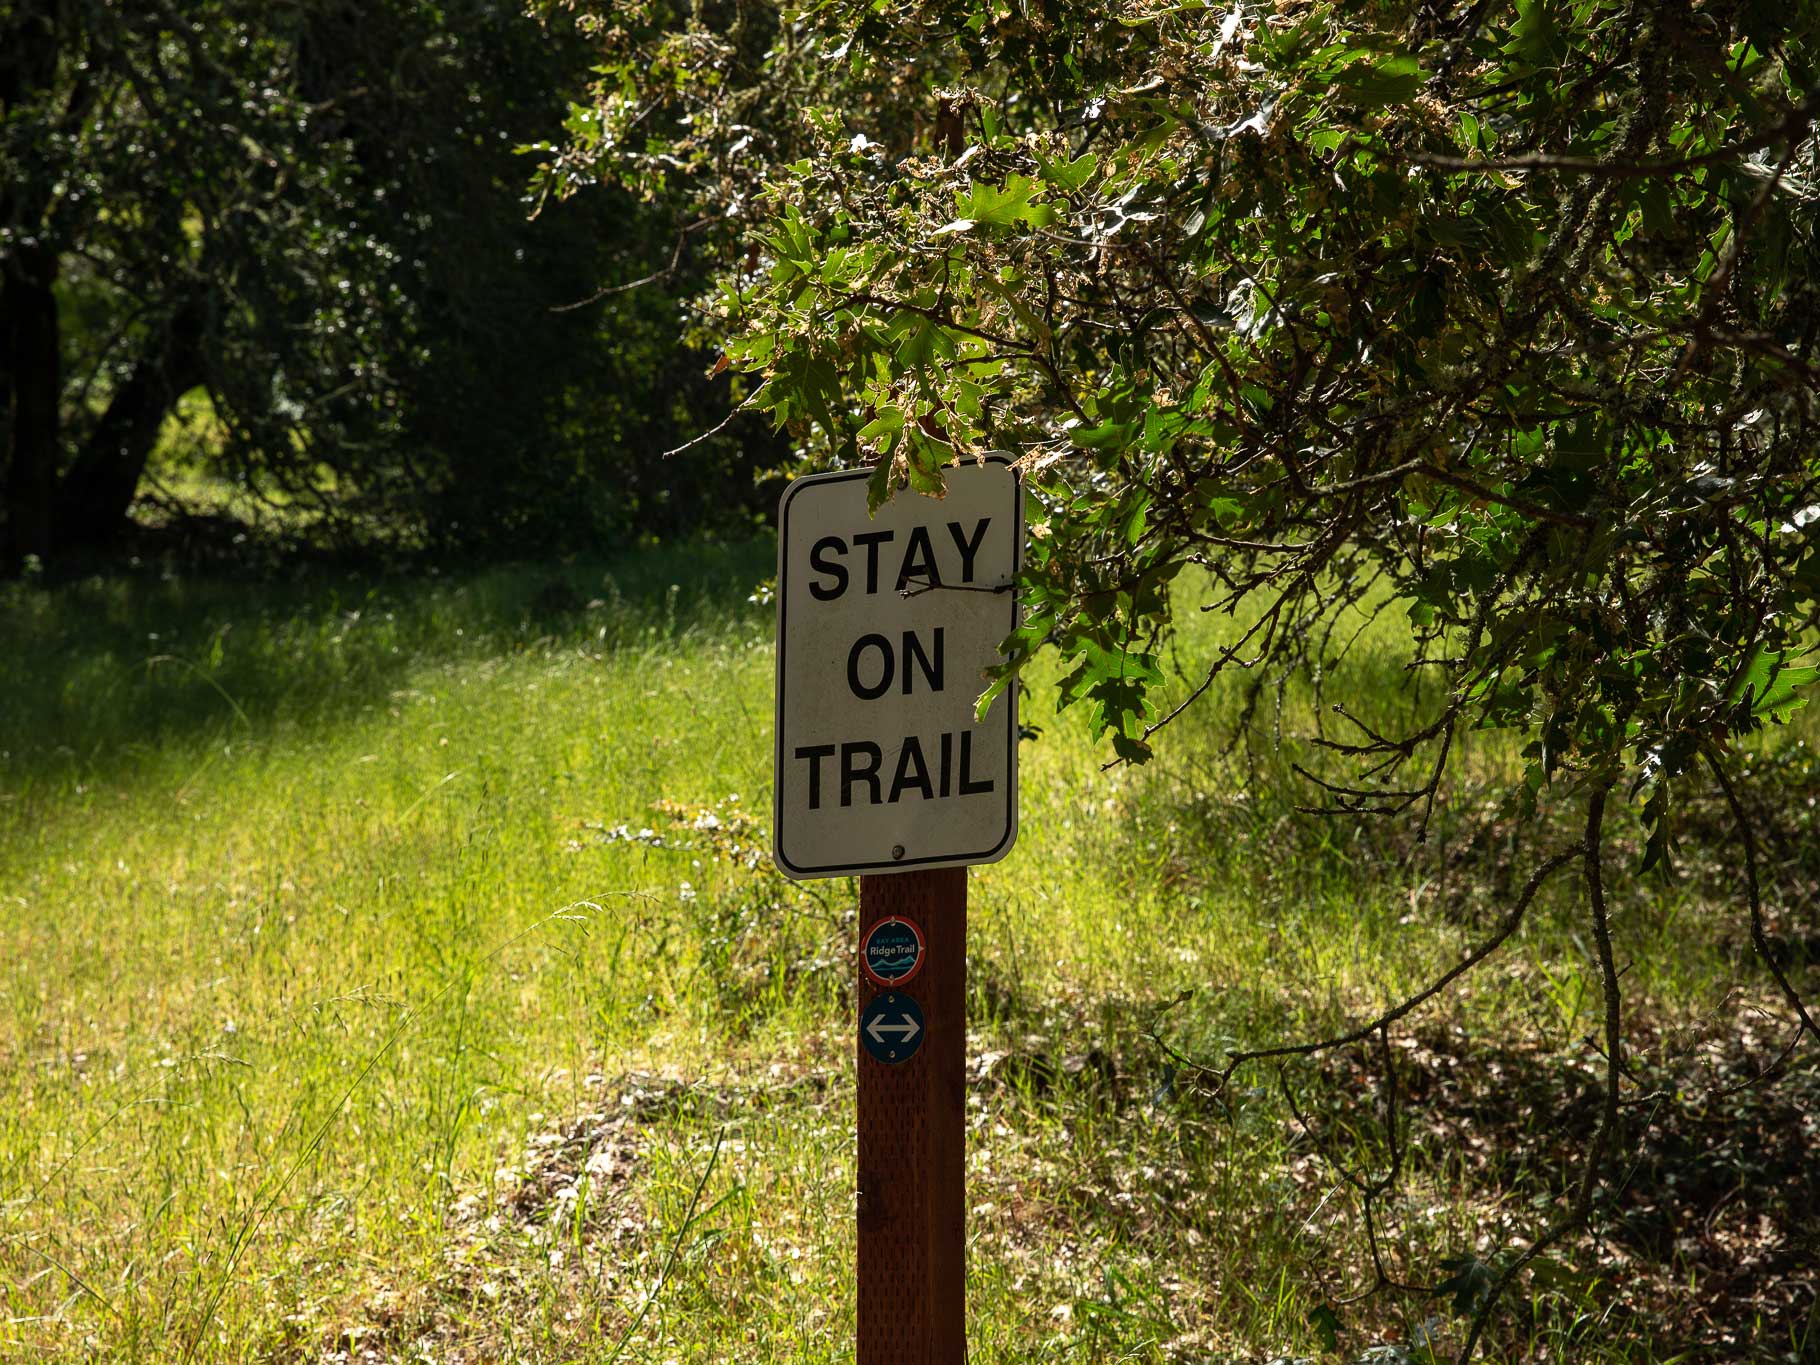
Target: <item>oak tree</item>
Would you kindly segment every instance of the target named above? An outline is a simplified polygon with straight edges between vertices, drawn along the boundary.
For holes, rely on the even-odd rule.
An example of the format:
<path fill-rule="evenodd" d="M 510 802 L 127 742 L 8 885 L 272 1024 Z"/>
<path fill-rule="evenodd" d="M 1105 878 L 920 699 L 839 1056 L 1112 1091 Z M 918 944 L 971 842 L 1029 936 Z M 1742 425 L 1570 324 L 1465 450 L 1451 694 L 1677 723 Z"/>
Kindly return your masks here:
<path fill-rule="evenodd" d="M 1548 879 L 1577 872 L 1604 1000 L 1605 1085 L 1596 1133 L 1560 1215 L 1492 1268 L 1486 1311 L 1543 1247 L 1583 1220 L 1620 1139 L 1627 1080 L 1624 1002 L 1606 902 L 1613 803 L 1634 806 L 1647 832 L 1642 873 L 1673 861 L 1679 805 L 1691 789 L 1716 790 L 1735 818 L 1733 853 L 1763 969 L 1810 1050 L 1820 1028 L 1764 929 L 1763 878 L 1743 764 L 1756 732 L 1806 704 L 1820 584 L 1820 140 L 1820 10 L 1809 4 L 1612 0 L 1177 1 L 809 0 L 683 5 L 651 0 L 595 9 L 604 72 L 547 175 L 569 187 L 605 179 L 689 203 L 722 269 L 705 301 L 747 395 L 819 463 L 877 462 L 873 493 L 938 492 L 952 464 L 1003 450 L 1021 461 L 1034 503 L 1022 608 L 1000 689 L 1044 650 L 1066 660 L 1061 700 L 1081 703 L 1118 762 L 1145 762 L 1172 722 L 1231 676 L 1253 705 L 1296 675 L 1321 688 L 1367 613 L 1407 620 L 1407 676 L 1427 683 L 1413 722 L 1384 721 L 1366 698 L 1326 694 L 1304 773 L 1310 809 L 1330 819 L 1402 818 L 1424 833 L 1468 731 L 1514 733 L 1524 760 L 1504 809 L 1529 832 L 1531 876 L 1486 940 L 1435 984 L 1340 1036 L 1202 1059 L 1220 1083 L 1249 1063 L 1374 1042 L 1511 937 Z M 1163 708 L 1162 642 L 1207 586 L 1235 626 Z M 1537 808 L 1578 810 L 1569 833 Z"/>

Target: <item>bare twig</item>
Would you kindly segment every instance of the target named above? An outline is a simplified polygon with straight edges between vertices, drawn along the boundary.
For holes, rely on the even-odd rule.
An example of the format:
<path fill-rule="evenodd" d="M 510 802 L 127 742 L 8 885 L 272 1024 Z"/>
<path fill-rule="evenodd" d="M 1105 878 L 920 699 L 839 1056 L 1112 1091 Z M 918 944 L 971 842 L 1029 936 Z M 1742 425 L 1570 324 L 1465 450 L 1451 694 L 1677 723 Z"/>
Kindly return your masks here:
<path fill-rule="evenodd" d="M 683 453 L 713 438 L 725 430 L 739 415 L 752 407 L 754 399 L 750 397 L 733 408 L 724 419 L 713 427 L 682 444 L 663 453 L 662 458 L 667 459 Z"/>
<path fill-rule="evenodd" d="M 1751 935 L 1753 946 L 1806 1031 L 1820 1042 L 1820 1030 L 1801 996 L 1777 962 L 1767 936 L 1762 906 L 1755 827 L 1718 755 L 1709 749 L 1704 756 L 1726 799 L 1737 826 L 1745 857 L 1746 884 L 1751 924 Z"/>
<path fill-rule="evenodd" d="M 1358 1028 L 1317 1041 L 1229 1053 L 1223 1068 L 1190 1059 L 1164 1040 L 1154 1025 L 1147 1034 L 1176 1064 L 1189 1071 L 1213 1078 L 1215 1092 L 1223 1090 L 1237 1069 L 1252 1061 L 1289 1057 L 1307 1057 L 1360 1042 L 1410 1014 L 1498 949 L 1519 927 L 1540 888 L 1553 873 L 1584 854 L 1584 845 L 1577 843 L 1548 857 L 1531 872 L 1510 912 L 1487 939 L 1468 952 L 1462 960 L 1425 987 Z"/>
<path fill-rule="evenodd" d="M 1604 1162 L 1611 1149 L 1620 1118 L 1622 1069 L 1622 1003 L 1609 929 L 1602 875 L 1603 823 L 1608 787 L 1601 785 L 1589 795 L 1584 840 L 1580 848 L 1604 999 L 1604 1025 L 1607 1071 L 1600 1124 L 1586 1154 L 1573 1203 L 1567 1216 L 1549 1227 L 1498 1273 L 1473 1319 L 1457 1359 L 1457 1365 L 1469 1365 L 1497 1303 L 1516 1277 L 1548 1247 L 1587 1221 Z"/>
<path fill-rule="evenodd" d="M 618 285 L 604 287 L 587 298 L 571 303 L 551 306 L 550 312 L 562 313 L 580 309 L 607 298 L 619 295 L 672 277 L 679 270 L 688 236 L 712 220 L 701 218 L 684 226 L 679 230 L 672 256 L 667 266 L 638 279 Z"/>
<path fill-rule="evenodd" d="M 1643 160 L 1565 156 L 1542 153 L 1505 158 L 1463 157 L 1388 149 L 1390 154 L 1421 166 L 1442 170 L 1498 172 L 1546 171 L 1620 178 L 1675 176 L 1715 164 L 1730 162 L 1786 140 L 1798 140 L 1820 108 L 1819 94 L 1790 109 L 1780 121 L 1747 137 L 1693 157 Z"/>

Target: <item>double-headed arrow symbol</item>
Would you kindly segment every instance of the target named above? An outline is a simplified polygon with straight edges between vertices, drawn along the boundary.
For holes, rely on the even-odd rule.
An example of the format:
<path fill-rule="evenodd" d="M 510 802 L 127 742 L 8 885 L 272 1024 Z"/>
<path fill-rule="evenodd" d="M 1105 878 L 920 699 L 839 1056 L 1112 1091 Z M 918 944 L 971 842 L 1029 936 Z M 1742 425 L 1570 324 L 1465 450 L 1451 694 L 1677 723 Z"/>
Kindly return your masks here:
<path fill-rule="evenodd" d="M 920 1030 L 916 1021 L 906 1013 L 900 1014 L 901 1024 L 886 1024 L 882 1022 L 882 1016 L 874 1018 L 867 1023 L 866 1030 L 874 1042 L 882 1046 L 888 1041 L 884 1035 L 894 1033 L 899 1035 L 899 1042 L 907 1042 L 916 1036 Z"/>

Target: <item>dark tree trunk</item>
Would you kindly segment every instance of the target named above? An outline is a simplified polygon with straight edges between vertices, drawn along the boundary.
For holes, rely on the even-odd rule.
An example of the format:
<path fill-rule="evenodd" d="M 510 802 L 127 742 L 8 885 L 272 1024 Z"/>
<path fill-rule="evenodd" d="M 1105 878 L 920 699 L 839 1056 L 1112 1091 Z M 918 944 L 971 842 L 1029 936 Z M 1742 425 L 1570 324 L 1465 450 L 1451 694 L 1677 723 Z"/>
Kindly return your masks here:
<path fill-rule="evenodd" d="M 44 219 L 55 193 L 44 175 L 12 177 L 0 186 L 0 224 L 13 230 L 13 241 L 0 250 L 0 578 L 17 573 L 25 555 L 49 556 L 53 548 L 53 505 L 60 433 L 61 337 L 55 286 L 61 265 L 59 254 L 43 240 Z M 10 118 L 46 92 L 55 79 L 67 15 L 65 5 L 52 3 L 9 9 L 0 22 L 0 114 Z"/>
<path fill-rule="evenodd" d="M 14 417 L 16 387 L 12 370 L 11 319 L 13 315 L 10 292 L 5 285 L 4 264 L 0 262 L 0 581 L 18 573 L 18 556 L 13 547 L 12 521 L 9 500 L 12 462 Z"/>
<path fill-rule="evenodd" d="M 146 353 L 118 389 L 77 458 L 56 488 L 54 515 L 59 546 L 101 550 L 118 543 L 127 527 L 127 514 L 164 421 L 179 396 L 203 381 L 203 310 L 188 303 L 151 342 Z"/>
<path fill-rule="evenodd" d="M 0 269 L 0 400 L 0 430 L 6 440 L 0 451 L 5 483 L 0 491 L 5 523 L 0 528 L 0 575 L 15 574 L 26 555 L 49 558 L 54 547 L 54 506 L 60 430 L 61 342 L 58 307 L 53 287 L 59 264 L 56 255 L 39 247 L 16 247 Z"/>

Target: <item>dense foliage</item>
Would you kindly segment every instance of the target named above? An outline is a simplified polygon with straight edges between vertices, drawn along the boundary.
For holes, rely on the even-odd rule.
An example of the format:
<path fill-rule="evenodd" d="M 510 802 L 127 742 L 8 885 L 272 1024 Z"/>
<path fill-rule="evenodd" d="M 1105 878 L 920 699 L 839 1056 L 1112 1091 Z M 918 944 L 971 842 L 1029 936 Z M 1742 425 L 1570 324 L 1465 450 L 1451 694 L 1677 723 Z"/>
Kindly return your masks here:
<path fill-rule="evenodd" d="M 1423 666 L 1446 671 L 1450 697 L 1428 725 L 1390 745 L 1355 729 L 1344 737 L 1393 772 L 1437 752 L 1463 723 L 1533 728 L 1532 789 L 1562 770 L 1672 780 L 1710 747 L 1796 705 L 1820 565 L 1806 527 L 1815 514 L 1816 246 L 1815 15 L 1811 7 L 1594 4 L 1233 6 L 928 3 L 883 7 L 832 3 L 650 13 L 640 30 L 616 6 L 611 75 L 559 174 L 601 174 L 719 206 L 745 245 L 718 282 L 717 306 L 732 364 L 763 381 L 753 401 L 833 460 L 882 456 L 876 485 L 938 489 L 943 465 L 991 449 L 1018 453 L 1041 502 L 1017 658 L 1048 642 L 1081 663 L 1074 687 L 1125 758 L 1143 758 L 1154 726 L 1155 649 L 1177 573 L 1206 565 L 1255 625 L 1212 669 L 1321 661 L 1339 610 L 1386 591 L 1420 628 Z M 1334 790 L 1342 805 L 1376 808 L 1433 796 L 1421 778 L 1397 789 Z"/>
<path fill-rule="evenodd" d="M 569 25 L 545 25 L 496 0 L 268 5 L 245 0 L 17 3 L 0 6 L 0 567 L 117 544 L 178 399 L 207 396 L 208 440 L 194 443 L 210 472 L 311 517 L 319 529 L 417 543 L 559 548 L 605 534 L 671 530 L 692 519 L 646 469 L 700 423 L 707 361 L 675 352 L 672 299 L 579 307 L 624 256 L 639 264 L 671 252 L 670 219 L 620 197 L 531 218 L 521 149 L 561 117 L 560 90 L 581 80 L 589 54 Z M 751 461 L 727 442 L 697 459 L 693 474 L 719 484 Z M 733 508 L 751 501 L 735 478 Z"/>
<path fill-rule="evenodd" d="M 1582 1219 L 1621 1124 L 1623 1013 L 1604 900 L 1607 796 L 1635 803 L 1648 831 L 1645 868 L 1672 863 L 1677 793 L 1715 779 L 1744 835 L 1734 847 L 1764 962 L 1812 1039 L 1820 1033 L 1767 945 L 1739 743 L 1804 704 L 1820 586 L 1820 142 L 1820 10 L 1811 4 L 1516 0 L 1176 4 L 1173 0 L 775 0 L 687 6 L 649 0 L 597 11 L 605 75 L 548 174 L 569 187 L 604 180 L 691 203 L 722 244 L 713 309 L 731 368 L 758 385 L 749 396 L 820 462 L 878 461 L 873 494 L 940 491 L 945 466 L 994 450 L 1018 456 L 1034 498 L 1022 626 L 1002 686 L 1045 647 L 1072 662 L 1063 687 L 1124 761 L 1144 761 L 1158 731 L 1224 673 L 1243 674 L 1253 703 L 1298 671 L 1320 684 L 1357 630 L 1355 611 L 1405 613 L 1414 630 L 1408 675 L 1438 682 L 1406 728 L 1385 729 L 1356 698 L 1333 697 L 1305 775 L 1321 814 L 1407 814 L 1424 831 L 1461 731 L 1480 726 L 1519 734 L 1526 766 L 1504 809 L 1518 821 L 1577 807 L 1573 831 L 1532 823 L 1537 871 L 1472 966 L 1506 939 L 1551 873 L 1580 868 L 1606 1002 L 1604 1118 L 1568 1211 Z M 1171 714 L 1157 711 L 1177 579 L 1190 567 L 1210 574 L 1236 627 Z M 1559 1227 L 1487 1275 L 1493 1298 Z M 1352 1034 L 1317 1046 L 1369 1042 L 1432 991 Z"/>

